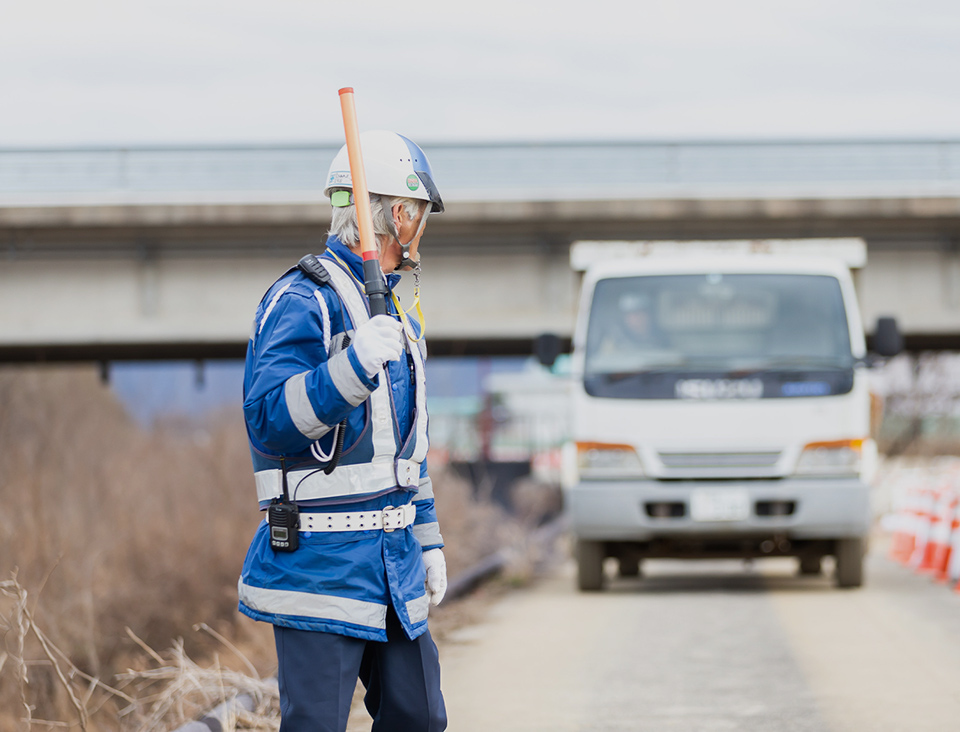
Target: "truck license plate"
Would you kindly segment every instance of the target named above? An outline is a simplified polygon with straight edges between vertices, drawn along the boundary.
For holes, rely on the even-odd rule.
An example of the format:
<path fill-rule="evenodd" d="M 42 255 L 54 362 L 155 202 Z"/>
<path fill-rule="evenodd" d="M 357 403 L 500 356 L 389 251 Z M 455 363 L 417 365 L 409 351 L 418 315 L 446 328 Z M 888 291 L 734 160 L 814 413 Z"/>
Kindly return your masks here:
<path fill-rule="evenodd" d="M 691 495 L 690 504 L 691 519 L 698 522 L 719 521 L 737 521 L 747 519 L 750 514 L 750 506 L 748 492 L 742 489 L 710 489 L 708 490 L 694 490 Z"/>

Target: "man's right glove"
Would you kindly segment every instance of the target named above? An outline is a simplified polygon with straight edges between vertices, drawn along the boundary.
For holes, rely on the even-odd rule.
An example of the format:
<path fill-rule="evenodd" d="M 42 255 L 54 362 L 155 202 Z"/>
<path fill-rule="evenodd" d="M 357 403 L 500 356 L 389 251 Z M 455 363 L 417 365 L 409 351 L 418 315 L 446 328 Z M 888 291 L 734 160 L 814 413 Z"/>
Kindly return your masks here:
<path fill-rule="evenodd" d="M 402 326 L 399 321 L 387 315 L 377 315 L 356 329 L 352 343 L 357 358 L 369 378 L 373 378 L 383 367 L 386 361 L 399 360 L 404 348 L 402 338 Z"/>

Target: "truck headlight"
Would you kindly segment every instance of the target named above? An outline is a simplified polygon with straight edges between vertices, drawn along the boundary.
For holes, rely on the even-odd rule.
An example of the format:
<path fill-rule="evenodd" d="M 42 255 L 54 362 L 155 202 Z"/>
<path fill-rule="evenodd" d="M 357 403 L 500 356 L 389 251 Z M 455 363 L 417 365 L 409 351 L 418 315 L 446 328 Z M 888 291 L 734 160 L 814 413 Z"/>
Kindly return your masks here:
<path fill-rule="evenodd" d="M 617 479 L 642 477 L 644 473 L 639 456 L 635 448 L 631 445 L 590 442 L 577 442 L 576 446 L 577 450 L 577 466 L 580 477 L 584 479 Z"/>
<path fill-rule="evenodd" d="M 795 473 L 799 475 L 831 476 L 846 475 L 856 475 L 860 473 L 862 465 L 864 439 L 859 439 L 822 442 L 816 442 L 805 445 L 797 463 Z"/>

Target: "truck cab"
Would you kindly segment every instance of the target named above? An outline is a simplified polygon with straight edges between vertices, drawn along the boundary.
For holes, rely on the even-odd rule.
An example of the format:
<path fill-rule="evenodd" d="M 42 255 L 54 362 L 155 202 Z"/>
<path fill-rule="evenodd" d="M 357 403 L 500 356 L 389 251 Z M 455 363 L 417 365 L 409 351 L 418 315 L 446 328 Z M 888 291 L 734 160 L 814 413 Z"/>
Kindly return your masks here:
<path fill-rule="evenodd" d="M 798 557 L 800 573 L 820 573 L 823 556 L 836 557 L 836 583 L 843 588 L 862 585 L 865 542 L 871 525 L 870 484 L 877 462 L 877 448 L 870 434 L 869 360 L 848 260 L 826 256 L 797 256 L 797 246 L 699 251 L 689 244 L 682 249 L 666 247 L 665 256 L 593 256 L 584 277 L 572 358 L 571 413 L 572 441 L 564 447 L 563 480 L 565 503 L 576 539 L 579 589 L 598 590 L 604 585 L 603 563 L 609 556 L 618 559 L 621 576 L 637 575 L 644 558 Z M 850 251 L 850 240 L 843 247 L 819 247 L 818 251 Z"/>

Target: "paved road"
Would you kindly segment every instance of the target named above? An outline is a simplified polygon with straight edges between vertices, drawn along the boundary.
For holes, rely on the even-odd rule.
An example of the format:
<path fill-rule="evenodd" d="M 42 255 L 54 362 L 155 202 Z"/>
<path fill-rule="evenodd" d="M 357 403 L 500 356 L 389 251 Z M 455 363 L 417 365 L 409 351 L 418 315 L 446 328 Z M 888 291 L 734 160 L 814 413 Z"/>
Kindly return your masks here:
<path fill-rule="evenodd" d="M 573 588 L 573 567 L 565 564 L 555 575 L 496 604 L 482 624 L 461 630 L 442 645 L 443 682 L 452 732 L 674 731 L 909 732 L 960 730 L 960 597 L 877 556 L 868 560 L 868 585 L 860 590 L 836 591 L 828 578 L 797 578 L 792 560 L 773 560 L 746 571 L 740 562 L 650 562 L 643 580 L 616 580 L 603 594 L 578 594 Z"/>

